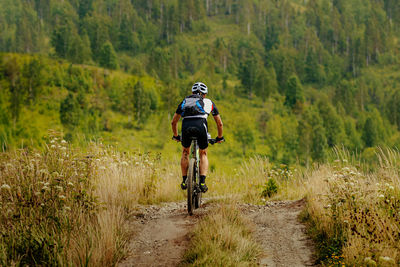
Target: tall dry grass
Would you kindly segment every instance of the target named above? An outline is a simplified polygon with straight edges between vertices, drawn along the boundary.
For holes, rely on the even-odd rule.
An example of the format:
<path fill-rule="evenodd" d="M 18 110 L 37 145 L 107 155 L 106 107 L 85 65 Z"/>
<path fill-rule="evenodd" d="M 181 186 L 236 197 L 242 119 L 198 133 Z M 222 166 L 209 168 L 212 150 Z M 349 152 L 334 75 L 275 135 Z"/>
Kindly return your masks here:
<path fill-rule="evenodd" d="M 53 133 L 50 137 L 48 145 L 43 151 L 21 150 L 0 154 L 0 266 L 24 265 L 113 266 L 124 255 L 129 231 L 126 227 L 126 221 L 130 213 L 138 203 L 153 203 L 184 198 L 184 194 L 178 190 L 179 181 L 178 168 L 162 163 L 159 156 L 147 154 L 124 154 L 98 143 L 91 144 L 86 152 L 72 147 L 58 135 Z"/>
<path fill-rule="evenodd" d="M 331 264 L 341 264 L 360 266 L 398 266 L 400 262 L 400 176 L 399 172 L 400 155 L 398 151 L 387 149 L 378 149 L 377 154 L 379 164 L 372 173 L 361 172 L 362 166 L 356 167 L 350 164 L 348 159 L 341 154 L 338 160 L 333 164 L 321 166 L 310 174 L 307 184 L 307 193 L 308 203 L 307 212 L 312 226 L 313 234 L 320 246 L 321 258 L 328 257 L 325 261 Z"/>
<path fill-rule="evenodd" d="M 208 179 L 211 185 L 209 195 L 229 196 L 237 198 L 249 203 L 260 203 L 266 200 L 291 199 L 299 199 L 303 197 L 305 193 L 304 180 L 304 175 L 300 169 L 295 168 L 284 165 L 277 166 L 270 162 L 267 157 L 256 156 L 245 161 L 235 170 L 233 175 L 229 175 L 225 172 L 217 169 L 214 173 L 211 173 Z M 277 187 L 277 191 L 269 197 L 262 194 L 267 186 L 268 180 L 273 180 Z"/>
<path fill-rule="evenodd" d="M 253 239 L 251 222 L 241 215 L 239 209 L 232 204 L 222 204 L 212 211 L 197 224 L 192 234 L 190 247 L 184 257 L 184 261 L 182 265 L 187 266 L 257 266 L 257 258 L 260 253 L 260 249 L 258 245 Z"/>

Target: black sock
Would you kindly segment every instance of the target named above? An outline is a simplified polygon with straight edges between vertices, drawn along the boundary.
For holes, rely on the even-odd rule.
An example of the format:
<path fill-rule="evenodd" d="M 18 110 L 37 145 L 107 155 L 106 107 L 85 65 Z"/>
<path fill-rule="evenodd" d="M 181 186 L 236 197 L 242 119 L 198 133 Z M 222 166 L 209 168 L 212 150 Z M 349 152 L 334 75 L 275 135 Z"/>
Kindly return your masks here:
<path fill-rule="evenodd" d="M 187 176 L 183 176 L 183 182 L 184 184 L 187 178 Z"/>
<path fill-rule="evenodd" d="M 205 183 L 206 176 L 204 175 L 200 175 L 200 183 Z"/>

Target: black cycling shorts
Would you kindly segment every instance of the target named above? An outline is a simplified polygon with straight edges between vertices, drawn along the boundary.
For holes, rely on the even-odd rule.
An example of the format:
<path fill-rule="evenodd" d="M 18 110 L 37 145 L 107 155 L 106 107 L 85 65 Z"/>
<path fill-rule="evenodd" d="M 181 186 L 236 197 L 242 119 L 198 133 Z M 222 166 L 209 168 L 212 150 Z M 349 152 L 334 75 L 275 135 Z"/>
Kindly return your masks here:
<path fill-rule="evenodd" d="M 208 137 L 207 132 L 208 134 L 207 125 L 207 121 L 203 119 L 190 119 L 188 118 L 183 120 L 182 125 L 182 146 L 186 148 L 190 147 L 191 143 L 193 137 L 196 137 L 198 141 L 199 148 L 202 149 L 206 149 L 208 146 Z"/>

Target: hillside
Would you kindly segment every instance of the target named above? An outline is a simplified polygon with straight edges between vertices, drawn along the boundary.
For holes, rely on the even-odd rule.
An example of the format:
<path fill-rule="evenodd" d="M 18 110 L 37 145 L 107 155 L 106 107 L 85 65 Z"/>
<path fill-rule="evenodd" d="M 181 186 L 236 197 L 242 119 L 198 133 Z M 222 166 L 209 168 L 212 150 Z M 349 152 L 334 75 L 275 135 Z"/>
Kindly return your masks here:
<path fill-rule="evenodd" d="M 123 149 L 137 149 L 169 152 L 177 149 L 171 144 L 166 144 L 165 135 L 169 135 L 169 120 L 181 98 L 189 92 L 190 85 L 199 79 L 210 87 L 210 95 L 220 109 L 225 126 L 228 143 L 225 147 L 216 149 L 221 155 L 228 154 L 238 159 L 244 155 L 259 154 L 268 156 L 274 161 L 289 164 L 297 163 L 306 164 L 327 159 L 330 148 L 343 145 L 352 151 L 363 151 L 367 159 L 374 155 L 369 148 L 379 145 L 397 146 L 400 141 L 398 131 L 400 124 L 398 80 L 399 22 L 399 7 L 393 1 L 330 1 L 326 0 L 294 1 L 121 1 L 94 0 L 76 1 L 39 1 L 29 2 L 0 0 L 0 51 L 37 55 L 2 54 L 0 62 L 1 95 L 0 110 L 0 141 L 3 148 L 42 144 L 41 138 L 49 128 L 64 131 L 67 139 L 83 143 L 85 139 L 103 137 L 107 142 L 116 143 Z"/>

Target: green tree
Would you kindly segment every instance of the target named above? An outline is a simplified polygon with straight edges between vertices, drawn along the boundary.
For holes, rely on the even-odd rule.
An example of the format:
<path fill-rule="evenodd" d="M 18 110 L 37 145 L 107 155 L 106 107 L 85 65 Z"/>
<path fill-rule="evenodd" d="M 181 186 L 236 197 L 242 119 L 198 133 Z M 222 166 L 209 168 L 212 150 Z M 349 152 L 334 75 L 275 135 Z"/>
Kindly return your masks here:
<path fill-rule="evenodd" d="M 109 42 L 105 42 L 100 50 L 99 59 L 100 66 L 111 69 L 116 69 L 120 66 L 118 66 L 118 62 L 117 55 L 111 43 Z"/>
<path fill-rule="evenodd" d="M 71 61 L 75 63 L 86 63 L 90 61 L 92 57 L 89 38 L 88 38 L 87 34 L 84 34 L 82 38 L 77 34 L 73 34 L 71 37 L 70 44 L 67 53 L 66 57 Z"/>
<path fill-rule="evenodd" d="M 39 58 L 33 58 L 33 59 L 28 62 L 29 63 L 24 64 L 22 71 L 24 81 L 23 85 L 28 91 L 28 96 L 30 101 L 35 101 L 37 97 L 40 93 L 45 80 L 44 79 L 44 65 L 40 60 Z"/>
<path fill-rule="evenodd" d="M 242 124 L 244 125 L 240 125 L 234 132 L 235 139 L 241 144 L 243 156 L 247 155 L 246 154 L 246 151 L 250 148 L 254 148 L 254 144 L 255 140 L 253 132 L 250 127 L 246 124 Z"/>
<path fill-rule="evenodd" d="M 253 52 L 251 52 L 249 57 L 243 62 L 245 63 L 240 63 L 239 70 L 239 77 L 245 90 L 245 91 L 249 98 L 251 98 L 255 90 L 256 82 L 257 84 L 258 72 L 259 68 L 258 67 L 258 63 L 256 58 Z"/>
<path fill-rule="evenodd" d="M 368 117 L 366 121 L 365 121 L 362 138 L 364 142 L 367 147 L 372 147 L 378 144 L 379 140 L 377 128 L 377 124 L 375 120 L 372 117 Z"/>
<path fill-rule="evenodd" d="M 20 116 L 20 113 L 24 103 L 25 103 L 28 93 L 27 95 L 28 89 L 22 84 L 21 79 L 22 74 L 21 73 L 21 68 L 19 63 L 16 57 L 13 57 L 7 61 L 5 65 L 6 65 L 5 70 L 5 74 L 8 84 L 10 95 L 10 108 L 13 120 L 14 120 L 14 127 Z"/>
<path fill-rule="evenodd" d="M 344 143 L 345 135 L 344 129 L 344 125 L 342 119 L 338 115 L 332 105 L 330 104 L 328 98 L 318 102 L 319 113 L 323 121 L 323 125 L 325 129 L 327 142 L 329 147 L 332 147 L 336 145 L 340 145 Z"/>
<path fill-rule="evenodd" d="M 133 94 L 132 96 L 134 112 L 136 117 L 136 120 L 139 125 L 143 125 L 147 120 L 151 114 L 151 111 L 157 109 L 158 103 L 157 99 L 154 92 L 152 90 L 146 89 L 144 87 L 142 82 L 138 81 L 134 87 Z"/>
<path fill-rule="evenodd" d="M 322 120 L 317 110 L 311 107 L 303 113 L 299 121 L 298 127 L 299 145 L 299 154 L 303 162 L 308 167 L 310 163 L 310 158 L 315 161 L 322 162 L 326 157 L 326 150 L 328 146 Z"/>
<path fill-rule="evenodd" d="M 300 81 L 296 75 L 293 75 L 289 77 L 287 84 L 286 96 L 285 105 L 286 105 L 293 109 L 301 109 L 301 107 L 304 101 L 304 97 L 303 88 Z"/>
<path fill-rule="evenodd" d="M 326 156 L 327 142 L 325 134 L 325 130 L 322 124 L 322 120 L 312 128 L 313 134 L 311 156 L 313 160 L 318 162 L 322 162 L 325 160 Z"/>
<path fill-rule="evenodd" d="M 78 101 L 77 100 L 72 93 L 69 93 L 65 99 L 61 102 L 60 107 L 60 111 L 59 109 L 61 123 L 65 126 L 70 128 L 74 128 L 78 126 L 80 122 L 82 116 Z"/>
<path fill-rule="evenodd" d="M 51 36 L 51 43 L 54 48 L 57 55 L 58 56 L 62 58 L 66 58 L 68 54 L 68 49 L 69 51 L 72 39 L 72 38 L 74 31 L 74 26 L 72 22 L 67 18 L 62 18 L 63 22 L 56 26 L 55 26 Z"/>

